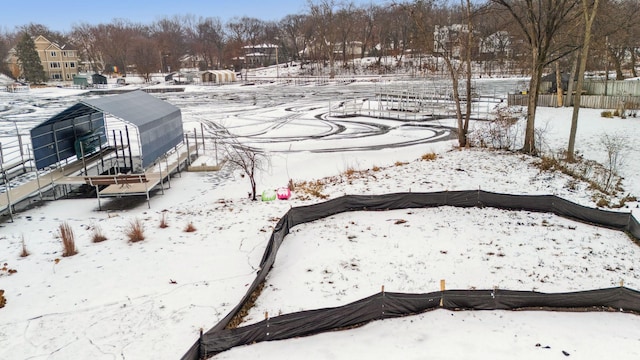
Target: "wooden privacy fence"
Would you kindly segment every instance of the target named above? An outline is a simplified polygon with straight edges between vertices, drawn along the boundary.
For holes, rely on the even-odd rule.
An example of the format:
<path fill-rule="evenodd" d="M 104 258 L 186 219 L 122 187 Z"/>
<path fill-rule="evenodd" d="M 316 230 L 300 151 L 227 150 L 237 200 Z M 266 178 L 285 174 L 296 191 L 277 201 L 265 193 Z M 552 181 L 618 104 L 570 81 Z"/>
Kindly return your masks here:
<path fill-rule="evenodd" d="M 640 109 L 640 96 L 615 96 L 593 95 L 582 95 L 580 101 L 581 107 L 585 108 L 608 109 L 618 109 L 623 108 L 628 110 L 631 109 Z M 538 106 L 549 107 L 558 107 L 557 96 L 556 94 L 540 94 L 538 97 Z M 528 99 L 528 95 L 516 94 L 508 94 L 508 106 L 527 106 Z M 572 98 L 565 96 L 564 99 L 570 105 L 573 103 Z"/>

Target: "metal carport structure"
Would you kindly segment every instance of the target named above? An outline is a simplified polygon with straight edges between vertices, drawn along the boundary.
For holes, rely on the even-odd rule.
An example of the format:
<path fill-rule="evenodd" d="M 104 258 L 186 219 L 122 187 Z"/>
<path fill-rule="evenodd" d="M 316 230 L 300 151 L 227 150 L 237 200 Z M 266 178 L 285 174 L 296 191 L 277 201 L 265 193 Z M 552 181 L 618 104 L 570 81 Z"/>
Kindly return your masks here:
<path fill-rule="evenodd" d="M 116 146 L 118 138 L 115 130 L 120 130 L 119 137 L 121 143 L 124 147 L 124 137 L 118 123 L 124 124 L 130 159 L 132 147 L 137 153 L 135 166 L 131 164 L 131 172 L 142 172 L 165 154 L 181 143 L 184 137 L 180 109 L 145 92 L 139 90 L 132 92 L 92 99 L 86 99 L 52 117 L 31 130 L 31 138 L 36 168 L 41 169 L 65 161 L 74 156 L 80 159 L 85 155 L 98 151 L 109 145 Z M 133 139 L 129 138 L 129 124 L 135 133 Z"/>

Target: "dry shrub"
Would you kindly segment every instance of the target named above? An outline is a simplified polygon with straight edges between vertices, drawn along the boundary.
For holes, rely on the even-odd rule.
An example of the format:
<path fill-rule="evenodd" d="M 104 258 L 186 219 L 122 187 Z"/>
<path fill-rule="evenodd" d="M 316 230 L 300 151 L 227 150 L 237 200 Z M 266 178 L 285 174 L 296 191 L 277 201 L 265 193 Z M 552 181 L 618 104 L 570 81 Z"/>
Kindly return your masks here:
<path fill-rule="evenodd" d="M 406 162 L 397 161 L 393 164 L 398 167 L 400 166 L 403 166 L 409 164 Z"/>
<path fill-rule="evenodd" d="M 326 199 L 330 196 L 322 193 L 324 187 L 324 183 L 320 180 L 310 182 L 304 181 L 295 185 L 298 191 L 306 194 L 312 196 L 322 199 Z"/>
<path fill-rule="evenodd" d="M 601 117 L 606 118 L 613 118 L 613 113 L 610 111 L 602 111 L 601 113 Z"/>
<path fill-rule="evenodd" d="M 355 175 L 357 171 L 354 168 L 350 167 L 349 167 L 345 170 L 344 175 L 345 175 L 349 178 L 353 177 Z"/>
<path fill-rule="evenodd" d="M 145 239 L 144 234 L 144 229 L 142 224 L 140 220 L 138 219 L 134 219 L 136 220 L 131 221 L 127 230 L 126 234 L 129 240 L 129 242 L 137 242 L 141 241 Z"/>
<path fill-rule="evenodd" d="M 626 196 L 619 200 L 619 204 L 615 205 L 617 206 L 611 206 L 613 207 L 620 208 L 625 207 L 626 203 L 629 202 L 636 202 L 638 201 L 637 197 L 627 194 Z"/>
<path fill-rule="evenodd" d="M 187 224 L 187 225 L 184 230 L 184 232 L 195 232 L 197 230 L 191 221 Z"/>
<path fill-rule="evenodd" d="M 427 161 L 432 161 L 437 159 L 437 154 L 436 154 L 432 152 L 431 153 L 427 153 L 422 155 L 421 158 L 422 160 Z"/>
<path fill-rule="evenodd" d="M 543 171 L 560 170 L 563 168 L 559 161 L 559 160 L 552 156 L 543 156 L 540 158 L 540 162 L 536 163 L 537 167 L 538 167 Z"/>
<path fill-rule="evenodd" d="M 609 201 L 606 199 L 602 197 L 597 200 L 596 205 L 598 207 L 603 207 L 601 208 L 609 207 Z"/>
<path fill-rule="evenodd" d="M 159 227 L 163 229 L 168 227 L 169 226 L 166 219 L 166 212 L 162 212 L 161 217 L 160 223 Z"/>
<path fill-rule="evenodd" d="M 372 171 L 377 172 L 381 170 L 381 168 L 375 165 L 372 167 Z"/>
<path fill-rule="evenodd" d="M 295 185 L 293 180 L 291 179 L 289 179 L 288 183 L 288 187 L 291 192 L 293 192 L 295 188 Z"/>
<path fill-rule="evenodd" d="M 494 110 L 494 118 L 492 121 L 484 122 L 474 131 L 470 134 L 468 141 L 470 145 L 484 148 L 503 149 L 512 149 L 515 145 L 519 129 L 518 122 L 525 115 L 522 110 L 512 107 L 499 107 Z"/>
<path fill-rule="evenodd" d="M 21 239 L 22 245 L 22 250 L 20 254 L 20 257 L 26 257 L 30 255 L 31 254 L 27 251 L 24 238 L 24 236 L 23 234 Z"/>
<path fill-rule="evenodd" d="M 94 243 L 98 243 L 107 240 L 106 236 L 103 233 L 101 228 L 97 225 L 93 225 L 91 238 Z"/>
<path fill-rule="evenodd" d="M 75 236 L 72 229 L 68 223 L 64 222 L 59 226 L 59 235 L 62 242 L 63 248 L 63 252 L 62 256 L 65 257 L 72 256 L 78 253 L 75 244 Z"/>

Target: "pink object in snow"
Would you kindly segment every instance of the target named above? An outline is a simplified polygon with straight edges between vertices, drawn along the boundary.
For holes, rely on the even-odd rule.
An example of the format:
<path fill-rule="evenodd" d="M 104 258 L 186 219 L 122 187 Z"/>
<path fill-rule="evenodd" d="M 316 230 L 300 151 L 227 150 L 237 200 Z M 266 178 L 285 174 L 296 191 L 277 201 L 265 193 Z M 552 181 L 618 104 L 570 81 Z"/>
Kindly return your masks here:
<path fill-rule="evenodd" d="M 290 198 L 291 194 L 291 193 L 288 187 L 284 187 L 277 189 L 276 194 L 278 199 L 281 200 L 287 200 Z"/>

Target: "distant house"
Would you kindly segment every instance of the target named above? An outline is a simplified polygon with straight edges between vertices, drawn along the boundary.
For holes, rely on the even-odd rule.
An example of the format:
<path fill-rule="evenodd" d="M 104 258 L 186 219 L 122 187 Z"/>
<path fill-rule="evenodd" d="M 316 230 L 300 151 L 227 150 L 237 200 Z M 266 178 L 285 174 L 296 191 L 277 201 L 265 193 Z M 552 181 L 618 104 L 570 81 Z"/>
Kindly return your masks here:
<path fill-rule="evenodd" d="M 259 44 L 257 45 L 248 45 L 243 47 L 244 55 L 244 60 L 247 66 L 251 67 L 256 66 L 265 66 L 275 64 L 278 54 L 278 46 L 274 44 Z"/>
<path fill-rule="evenodd" d="M 448 26 L 442 26 L 436 25 L 434 31 L 434 53 L 441 54 L 447 54 L 450 56 L 455 58 L 460 57 L 461 52 L 460 39 L 462 35 L 468 33 L 468 26 L 460 24 L 455 24 Z"/>
<path fill-rule="evenodd" d="M 49 81 L 56 81 L 73 82 L 74 77 L 78 75 L 78 66 L 79 60 L 78 51 L 73 47 L 66 45 L 60 45 L 50 41 L 41 35 L 34 39 L 35 46 L 37 51 L 46 76 Z M 20 67 L 16 53 L 15 48 L 9 50 L 9 55 L 7 59 L 8 66 L 14 77 L 19 78 L 21 73 Z"/>
<path fill-rule="evenodd" d="M 358 41 L 351 41 L 346 43 L 338 43 L 334 44 L 334 54 L 343 55 L 344 50 L 346 57 L 358 57 L 362 56 L 362 42 Z"/>
<path fill-rule="evenodd" d="M 207 63 L 203 57 L 199 55 L 195 55 L 187 54 L 179 58 L 180 64 L 180 68 L 182 69 L 195 70 L 200 69 L 202 64 L 206 67 Z"/>
<path fill-rule="evenodd" d="M 510 34 L 506 31 L 498 31 L 484 38 L 480 38 L 479 48 L 479 52 L 482 56 L 489 57 L 511 57 L 512 53 L 512 42 Z"/>

